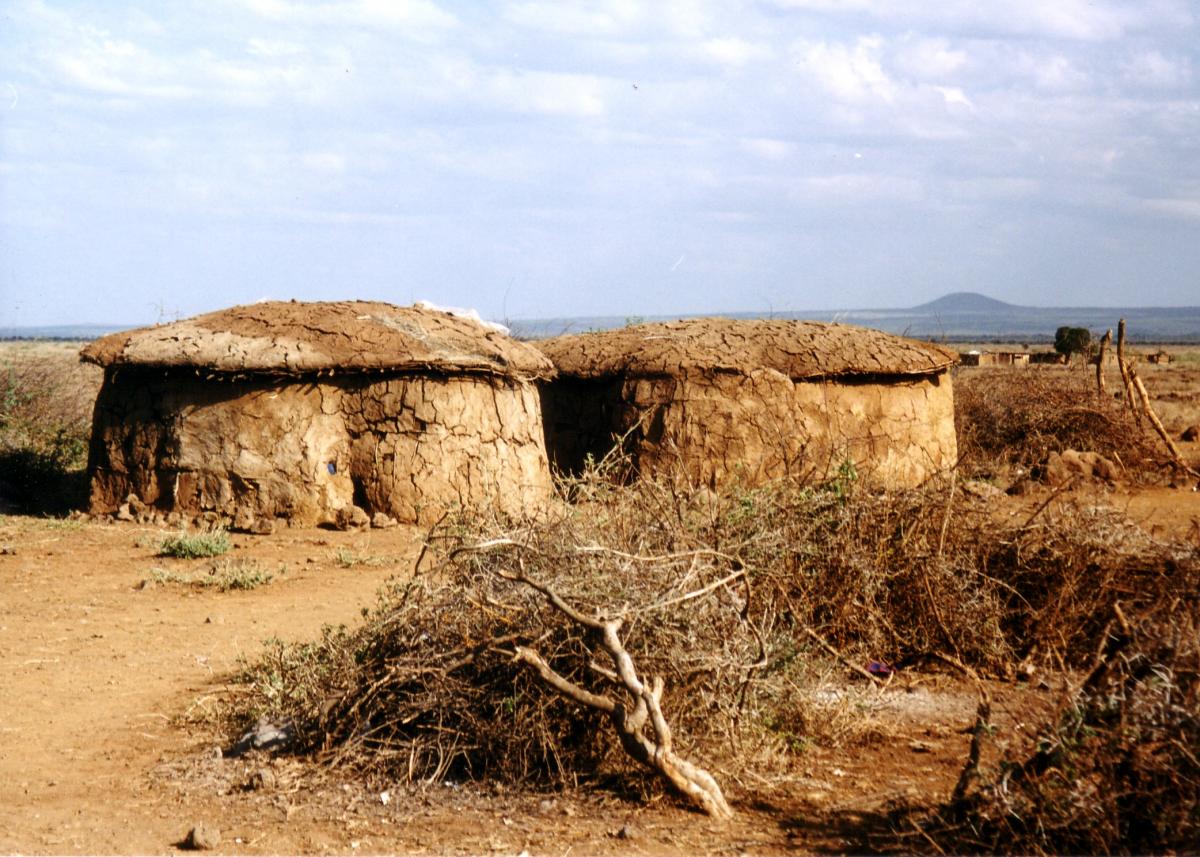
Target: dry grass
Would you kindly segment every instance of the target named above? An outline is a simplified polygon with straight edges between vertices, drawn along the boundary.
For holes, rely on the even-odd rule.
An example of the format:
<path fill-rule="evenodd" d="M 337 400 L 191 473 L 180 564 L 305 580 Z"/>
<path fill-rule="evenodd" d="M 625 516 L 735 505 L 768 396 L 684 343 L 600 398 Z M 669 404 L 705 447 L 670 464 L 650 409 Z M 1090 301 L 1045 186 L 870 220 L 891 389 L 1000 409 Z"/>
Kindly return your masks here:
<path fill-rule="evenodd" d="M 1096 452 L 1118 463 L 1133 480 L 1149 480 L 1163 472 L 1168 460 L 1149 428 L 1140 426 L 1123 402 L 1113 397 L 1100 397 L 1096 391 L 1094 373 L 1080 369 L 1036 368 L 1019 370 L 1004 369 L 961 372 L 956 379 L 955 398 L 956 423 L 962 467 L 967 474 L 979 477 L 1004 477 L 1018 470 L 1036 473 L 1053 452 L 1072 450 Z"/>
<path fill-rule="evenodd" d="M 78 364 L 78 343 L 5 343 L 0 345 L 0 504 L 6 503 L 15 511 L 30 513 L 60 513 L 82 505 L 86 494 L 84 473 L 93 407 L 100 379 L 98 370 Z"/>
<path fill-rule="evenodd" d="M 591 616 L 624 619 L 623 640 L 642 675 L 665 678 L 664 705 L 680 750 L 734 782 L 783 775 L 806 744 L 845 740 L 844 726 L 814 702 L 813 677 L 831 645 L 852 665 L 874 659 L 900 663 L 946 655 L 993 675 L 1010 675 L 1024 658 L 1074 664 L 1091 656 L 1117 599 L 1150 605 L 1179 573 L 1195 574 L 1196 554 L 1157 544 L 1113 514 L 1071 506 L 998 527 L 989 508 L 946 485 L 885 495 L 863 491 L 845 467 L 837 479 L 817 487 L 784 482 L 753 490 L 693 491 L 659 480 L 618 487 L 595 471 L 566 486 L 575 502 L 538 521 L 519 526 L 462 519 L 444 522 L 430 534 L 426 564 L 415 578 L 389 590 L 358 630 L 330 630 L 318 644 L 289 646 L 279 643 L 244 675 L 252 687 L 236 722 L 240 727 L 264 714 L 296 723 L 302 751 L 388 779 L 494 778 L 519 783 L 575 783 L 616 775 L 639 785 L 597 714 L 565 701 L 512 658 L 518 646 L 535 648 L 558 673 L 593 693 L 613 692 L 601 647 L 533 590 L 506 578 L 515 571 L 553 587 L 569 604 Z"/>
<path fill-rule="evenodd" d="M 983 779 L 980 789 L 933 813 L 900 815 L 900 830 L 921 826 L 921 839 L 906 838 L 906 849 L 930 844 L 937 853 L 973 853 L 1088 854 L 1193 853 L 1200 838 L 1200 632 L 1200 581 L 1193 571 L 1179 581 L 1178 594 L 1149 605 L 1136 615 L 1116 608 L 1091 669 L 1061 707 L 1056 717 L 1042 728 L 1035 750 L 1025 758 L 1008 754 Z"/>

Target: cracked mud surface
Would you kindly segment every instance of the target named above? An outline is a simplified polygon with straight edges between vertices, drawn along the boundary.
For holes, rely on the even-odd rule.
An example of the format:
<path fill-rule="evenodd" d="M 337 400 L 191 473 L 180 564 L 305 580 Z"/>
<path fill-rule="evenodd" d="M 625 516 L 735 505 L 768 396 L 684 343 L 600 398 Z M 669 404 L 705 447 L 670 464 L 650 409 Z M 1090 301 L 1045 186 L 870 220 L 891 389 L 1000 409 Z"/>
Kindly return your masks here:
<path fill-rule="evenodd" d="M 644 376 L 675 376 L 696 372 L 724 372 L 747 373 L 758 370 L 774 370 L 793 380 L 864 375 L 913 375 L 940 372 L 957 362 L 957 354 L 939 346 L 850 325 L 790 320 L 699 318 L 674 322 L 637 325 L 613 330 L 559 337 L 535 343 L 554 363 L 559 372 L 575 377 L 592 378 L 617 375 Z"/>
<path fill-rule="evenodd" d="M 537 392 L 530 382 L 475 375 L 429 377 L 416 375 L 344 376 L 307 381 L 261 378 L 215 382 L 184 374 L 110 368 L 97 402 L 91 458 L 95 474 L 91 489 L 92 512 L 114 512 L 130 494 L 163 511 L 193 516 L 208 513 L 229 521 L 244 517 L 311 525 L 334 520 L 337 510 L 353 503 L 408 523 L 431 523 L 453 506 L 517 514 L 529 513 L 546 501 L 552 490 Z"/>
<path fill-rule="evenodd" d="M 381 370 L 431 370 L 472 371 L 529 378 L 545 376 L 553 370 L 541 352 L 475 321 L 437 310 L 361 301 L 331 302 L 297 302 L 271 301 L 227 309 L 160 326 L 117 333 L 99 339 L 83 349 L 84 358 L 101 366 L 130 366 L 185 367 L 229 373 L 252 372 L 287 374 Z"/>

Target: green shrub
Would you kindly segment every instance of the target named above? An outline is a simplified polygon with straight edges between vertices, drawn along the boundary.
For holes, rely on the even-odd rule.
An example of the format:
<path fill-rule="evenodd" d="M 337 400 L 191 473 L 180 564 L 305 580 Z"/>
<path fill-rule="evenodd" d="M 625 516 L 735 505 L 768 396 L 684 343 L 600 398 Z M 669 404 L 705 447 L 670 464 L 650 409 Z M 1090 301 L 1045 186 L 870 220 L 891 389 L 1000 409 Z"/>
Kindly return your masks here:
<path fill-rule="evenodd" d="M 198 582 L 204 586 L 214 586 L 222 592 L 233 590 L 251 590 L 268 583 L 274 578 L 273 574 L 253 560 L 223 560 L 212 563 L 206 578 L 201 578 Z"/>
<path fill-rule="evenodd" d="M 182 533 L 164 539 L 160 545 L 158 555 L 175 558 L 190 559 L 221 556 L 232 548 L 232 543 L 228 533 L 221 528 L 207 533 L 193 534 Z"/>

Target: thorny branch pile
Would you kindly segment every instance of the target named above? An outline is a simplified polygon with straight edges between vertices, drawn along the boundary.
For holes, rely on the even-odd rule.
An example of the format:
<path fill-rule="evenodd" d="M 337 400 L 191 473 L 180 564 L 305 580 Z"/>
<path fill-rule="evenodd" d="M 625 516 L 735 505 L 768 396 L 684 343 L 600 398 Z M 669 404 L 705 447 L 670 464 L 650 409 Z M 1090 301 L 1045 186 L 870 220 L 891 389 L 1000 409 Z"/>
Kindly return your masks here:
<path fill-rule="evenodd" d="M 549 784 L 612 779 L 647 787 L 612 733 L 610 706 L 588 704 L 592 696 L 634 709 L 640 693 L 622 680 L 602 628 L 620 621 L 619 646 L 660 703 L 673 754 L 703 766 L 724 784 L 746 792 L 765 777 L 786 778 L 796 741 L 824 739 L 808 681 L 823 644 L 857 660 L 876 657 L 899 665 L 942 656 L 995 676 L 1008 676 L 1031 659 L 1054 665 L 1087 662 L 1107 635 L 1118 602 L 1131 615 L 1181 593 L 1195 592 L 1200 574 L 1196 551 L 1156 542 L 1112 512 L 1067 505 L 1000 522 L 986 504 L 944 485 L 886 495 L 861 490 L 848 466 L 830 483 L 814 487 L 783 482 L 759 489 L 712 492 L 652 480 L 618 488 L 594 471 L 569 485 L 574 502 L 524 528 L 447 519 L 432 532 L 418 574 L 387 592 L 359 630 L 328 630 L 319 645 L 275 647 L 247 676 L 257 691 L 245 719 L 265 713 L 295 721 L 301 750 L 388 780 L 483 778 Z M 547 681 L 539 663 L 575 692 Z M 637 735 L 653 744 L 663 736 L 646 728 Z"/>

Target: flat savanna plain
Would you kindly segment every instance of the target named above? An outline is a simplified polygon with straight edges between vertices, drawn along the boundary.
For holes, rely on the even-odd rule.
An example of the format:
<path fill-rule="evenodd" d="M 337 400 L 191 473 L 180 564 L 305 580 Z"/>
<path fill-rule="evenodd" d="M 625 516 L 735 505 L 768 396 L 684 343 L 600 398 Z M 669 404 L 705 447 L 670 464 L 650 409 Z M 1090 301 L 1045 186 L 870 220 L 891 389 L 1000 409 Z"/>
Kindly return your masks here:
<path fill-rule="evenodd" d="M 323 770 L 294 757 L 222 757 L 232 737 L 220 732 L 219 708 L 243 689 L 231 680 L 243 663 L 261 657 L 267 638 L 301 641 L 319 636 L 322 625 L 354 624 L 388 580 L 410 574 L 425 534 L 412 528 L 342 532 L 320 529 L 285 529 L 268 536 L 235 535 L 227 560 L 271 575 L 270 581 L 246 590 L 189 585 L 204 562 L 159 557 L 159 546 L 174 530 L 142 524 L 4 513 L 0 528 L 0 853 L 164 853 L 179 848 L 190 827 L 201 821 L 220 828 L 224 853 L 695 853 L 759 853 L 872 850 L 896 804 L 933 806 L 948 799 L 966 755 L 977 701 L 975 686 L 951 670 L 901 670 L 883 690 L 870 687 L 834 660 L 814 652 L 816 692 L 828 702 L 829 719 L 848 723 L 841 741 L 832 730 L 802 753 L 787 779 L 724 783 L 737 816 L 719 825 L 652 790 L 649 800 L 620 786 L 541 792 L 441 781 L 406 788 Z M 1064 491 L 1044 485 L 994 499 L 996 520 L 1026 516 L 1045 504 L 1080 502 L 1114 507 L 1154 537 L 1200 545 L 1200 494 L 1185 486 L 1118 483 L 1084 482 Z M 990 682 L 996 739 L 987 752 L 1026 745 L 1058 699 L 1069 673 L 1036 673 L 1029 681 Z M 1200 354 L 1184 352 L 1175 364 L 1140 368 L 1171 436 L 1200 421 Z M 0 345 L 0 366 L 57 363 L 71 381 L 62 398 L 94 396 L 99 378 L 75 364 L 72 345 Z M 958 373 L 1079 371 L 1055 368 L 965 370 Z M 1200 444 L 1178 442 L 1185 457 L 1200 464 Z"/>

